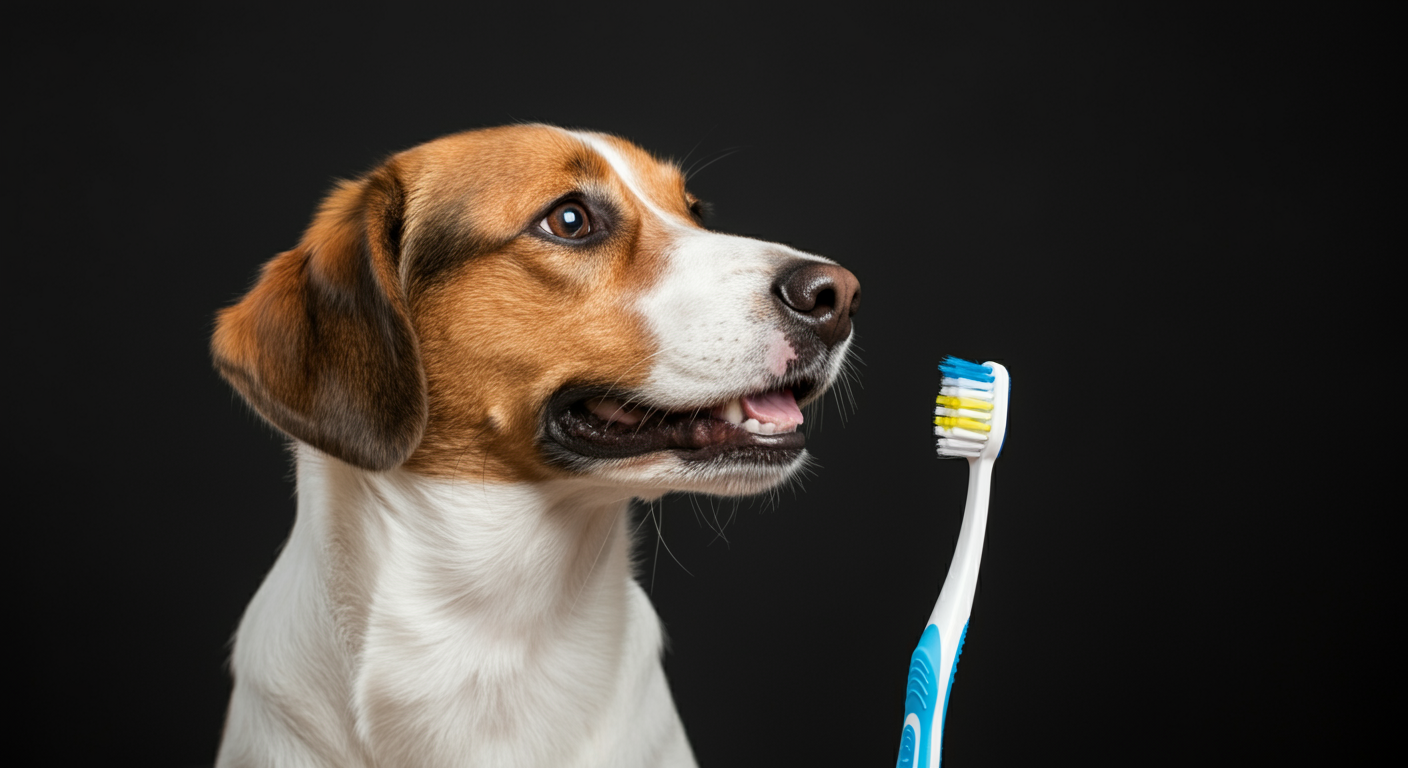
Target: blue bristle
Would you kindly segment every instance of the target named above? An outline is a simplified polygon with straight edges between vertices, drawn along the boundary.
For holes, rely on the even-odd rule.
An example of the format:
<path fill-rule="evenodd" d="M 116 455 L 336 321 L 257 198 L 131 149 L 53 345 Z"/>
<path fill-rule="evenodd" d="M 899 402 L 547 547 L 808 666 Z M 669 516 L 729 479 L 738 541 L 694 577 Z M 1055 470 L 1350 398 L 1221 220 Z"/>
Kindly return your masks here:
<path fill-rule="evenodd" d="M 947 356 L 938 366 L 939 370 L 946 376 L 954 378 L 963 378 L 988 383 L 994 382 L 995 378 L 989 367 L 951 356 Z"/>

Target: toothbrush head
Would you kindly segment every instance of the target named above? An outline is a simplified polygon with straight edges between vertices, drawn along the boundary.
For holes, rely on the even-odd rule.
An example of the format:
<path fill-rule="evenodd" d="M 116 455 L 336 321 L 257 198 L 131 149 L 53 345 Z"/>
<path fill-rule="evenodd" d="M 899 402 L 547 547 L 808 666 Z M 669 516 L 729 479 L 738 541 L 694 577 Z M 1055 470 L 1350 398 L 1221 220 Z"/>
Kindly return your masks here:
<path fill-rule="evenodd" d="M 1010 380 L 1005 367 L 995 362 L 975 363 L 948 355 L 938 366 L 943 375 L 940 392 L 937 398 L 934 422 L 938 443 L 937 454 L 941 458 L 995 459 L 1000 453 L 1004 437 Z"/>

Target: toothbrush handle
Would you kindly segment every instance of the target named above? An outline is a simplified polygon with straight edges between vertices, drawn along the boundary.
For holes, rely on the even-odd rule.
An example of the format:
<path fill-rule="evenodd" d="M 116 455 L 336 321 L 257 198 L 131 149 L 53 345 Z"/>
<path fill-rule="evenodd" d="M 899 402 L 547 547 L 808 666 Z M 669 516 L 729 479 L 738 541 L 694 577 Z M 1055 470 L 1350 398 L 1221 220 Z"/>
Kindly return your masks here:
<path fill-rule="evenodd" d="M 988 500 L 993 460 L 984 458 L 969 459 L 970 473 L 966 505 L 957 545 L 945 580 L 931 617 L 912 655 L 907 684 L 904 728 L 896 768 L 936 768 L 940 765 L 943 728 L 948 698 L 966 634 L 980 564 L 987 519 Z"/>
<path fill-rule="evenodd" d="M 969 459 L 970 473 L 964 514 L 955 550 L 942 588 L 929 622 L 938 626 L 945 637 L 954 636 L 960 626 L 967 624 L 975 592 L 986 529 L 992 470 L 995 462 L 990 458 Z"/>

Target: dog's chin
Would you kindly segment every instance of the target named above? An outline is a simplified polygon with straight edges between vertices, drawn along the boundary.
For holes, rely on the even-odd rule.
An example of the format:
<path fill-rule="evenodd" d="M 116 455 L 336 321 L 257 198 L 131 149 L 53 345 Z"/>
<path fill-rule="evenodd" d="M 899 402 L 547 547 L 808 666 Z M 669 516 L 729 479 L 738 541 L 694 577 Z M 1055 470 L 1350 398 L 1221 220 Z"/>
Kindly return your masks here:
<path fill-rule="evenodd" d="M 763 492 L 785 481 L 808 462 L 798 403 L 813 399 L 815 384 L 804 380 L 769 391 L 741 395 L 708 404 L 672 409 L 649 406 L 627 395 L 614 397 L 596 388 L 565 388 L 554 397 L 544 415 L 541 444 L 550 462 L 573 473 L 636 490 L 637 495 L 656 495 L 673 490 L 725 495 L 745 495 Z"/>
<path fill-rule="evenodd" d="M 790 461 L 762 463 L 717 460 L 706 462 L 688 461 L 670 453 L 652 454 L 631 459 L 595 460 L 579 465 L 578 473 L 592 479 L 627 491 L 633 496 L 644 499 L 654 499 L 668 492 L 690 492 L 721 496 L 746 496 L 765 492 L 785 482 L 809 463 L 811 457 L 804 449 L 793 453 Z"/>

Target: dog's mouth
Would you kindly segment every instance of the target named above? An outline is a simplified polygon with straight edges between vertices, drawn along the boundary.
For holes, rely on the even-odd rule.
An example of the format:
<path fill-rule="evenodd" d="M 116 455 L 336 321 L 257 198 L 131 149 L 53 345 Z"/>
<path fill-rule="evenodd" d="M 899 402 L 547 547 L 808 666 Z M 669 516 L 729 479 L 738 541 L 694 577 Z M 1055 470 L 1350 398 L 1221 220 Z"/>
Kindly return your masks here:
<path fill-rule="evenodd" d="M 660 451 L 672 451 L 687 461 L 727 458 L 768 463 L 791 461 L 804 449 L 805 436 L 799 429 L 804 420 L 799 406 L 816 387 L 812 381 L 799 381 L 785 387 L 739 395 L 726 400 L 684 409 L 661 409 L 624 395 L 580 388 L 565 390 L 555 397 L 547 413 L 547 439 L 578 456 L 603 459 L 627 458 Z"/>

